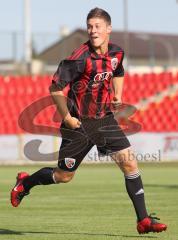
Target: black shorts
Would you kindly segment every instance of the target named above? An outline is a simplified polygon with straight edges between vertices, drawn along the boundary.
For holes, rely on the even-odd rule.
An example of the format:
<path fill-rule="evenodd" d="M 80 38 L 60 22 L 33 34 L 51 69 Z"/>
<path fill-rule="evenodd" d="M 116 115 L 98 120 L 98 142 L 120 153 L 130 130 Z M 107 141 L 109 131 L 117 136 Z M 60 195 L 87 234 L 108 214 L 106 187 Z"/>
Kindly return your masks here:
<path fill-rule="evenodd" d="M 99 119 L 82 119 L 81 121 L 82 123 L 80 128 L 74 130 L 67 128 L 63 123 L 61 126 L 62 143 L 59 152 L 58 165 L 60 169 L 71 172 L 76 170 L 84 158 L 94 145 L 96 145 L 99 153 L 107 155 L 124 149 L 129 147 L 130 143 L 124 133 L 118 125 L 118 122 L 113 118 L 115 117 L 111 114 Z"/>

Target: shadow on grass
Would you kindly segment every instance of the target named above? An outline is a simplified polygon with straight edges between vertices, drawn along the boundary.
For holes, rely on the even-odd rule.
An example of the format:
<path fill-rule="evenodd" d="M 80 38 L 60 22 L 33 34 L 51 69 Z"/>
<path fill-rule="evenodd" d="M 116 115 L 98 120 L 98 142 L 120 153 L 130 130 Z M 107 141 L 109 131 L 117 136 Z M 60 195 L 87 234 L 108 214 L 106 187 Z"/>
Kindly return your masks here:
<path fill-rule="evenodd" d="M 92 236 L 101 236 L 114 237 L 118 237 L 133 238 L 157 238 L 157 236 L 140 235 L 134 234 L 136 235 L 126 235 L 118 234 L 102 233 L 90 233 L 84 232 L 82 233 L 59 233 L 57 234 L 64 235 L 77 235 Z"/>
<path fill-rule="evenodd" d="M 154 187 L 159 188 L 165 188 L 174 189 L 178 189 L 178 185 L 169 185 L 155 184 L 144 184 L 144 187 L 152 187 L 156 188 Z"/>
<path fill-rule="evenodd" d="M 66 235 L 75 235 L 92 236 L 99 236 L 116 237 L 134 238 L 157 238 L 156 236 L 152 236 L 134 235 L 126 235 L 118 234 L 102 233 L 98 233 L 78 232 L 67 232 L 60 232 L 62 233 L 56 232 L 51 232 L 43 231 L 45 232 L 39 231 L 18 231 L 7 229 L 0 229 L 0 235 L 17 235 L 34 234 L 49 234 Z"/>
<path fill-rule="evenodd" d="M 44 232 L 38 231 L 40 232 L 36 231 L 18 231 L 7 229 L 0 229 L 0 235 L 24 235 L 29 233 L 36 234 L 58 234 L 55 232 L 46 232 L 48 231 Z"/>

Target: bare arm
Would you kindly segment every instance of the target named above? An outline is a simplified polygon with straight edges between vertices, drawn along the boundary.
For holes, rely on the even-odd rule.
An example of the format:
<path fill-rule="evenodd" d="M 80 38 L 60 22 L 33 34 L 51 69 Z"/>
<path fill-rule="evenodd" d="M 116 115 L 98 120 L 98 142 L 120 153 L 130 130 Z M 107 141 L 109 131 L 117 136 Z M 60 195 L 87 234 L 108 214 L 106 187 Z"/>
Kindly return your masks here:
<path fill-rule="evenodd" d="M 113 86 L 115 99 L 116 97 L 118 100 L 118 101 L 122 102 L 122 93 L 123 89 L 124 77 L 114 77 L 113 80 Z"/>
<path fill-rule="evenodd" d="M 71 116 L 71 115 L 67 106 L 67 98 L 68 97 L 64 96 L 63 91 L 59 91 L 56 85 L 56 84 L 53 83 L 49 88 L 50 93 L 54 102 L 56 106 L 58 111 L 62 117 L 66 126 L 72 129 L 79 128 L 81 124 L 81 122 L 76 118 Z"/>

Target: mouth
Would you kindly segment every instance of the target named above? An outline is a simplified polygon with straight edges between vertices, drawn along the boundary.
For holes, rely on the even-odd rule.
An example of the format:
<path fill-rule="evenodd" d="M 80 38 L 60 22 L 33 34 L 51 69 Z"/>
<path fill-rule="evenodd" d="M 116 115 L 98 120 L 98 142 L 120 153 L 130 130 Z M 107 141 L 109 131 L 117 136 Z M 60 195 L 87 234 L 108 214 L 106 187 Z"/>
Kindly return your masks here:
<path fill-rule="evenodd" d="M 91 40 L 95 40 L 99 38 L 100 37 L 95 36 L 91 36 Z"/>

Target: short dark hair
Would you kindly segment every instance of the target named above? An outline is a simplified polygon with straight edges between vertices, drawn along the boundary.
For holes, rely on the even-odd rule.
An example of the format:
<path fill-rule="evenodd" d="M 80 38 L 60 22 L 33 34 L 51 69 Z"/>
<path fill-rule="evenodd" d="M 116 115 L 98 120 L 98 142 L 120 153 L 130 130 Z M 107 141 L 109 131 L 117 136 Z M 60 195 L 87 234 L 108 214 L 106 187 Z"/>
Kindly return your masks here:
<path fill-rule="evenodd" d="M 90 10 L 90 11 L 87 16 L 87 21 L 92 18 L 103 18 L 110 26 L 111 24 L 111 18 L 109 14 L 104 10 L 100 8 L 96 8 L 98 7 L 95 8 Z"/>

